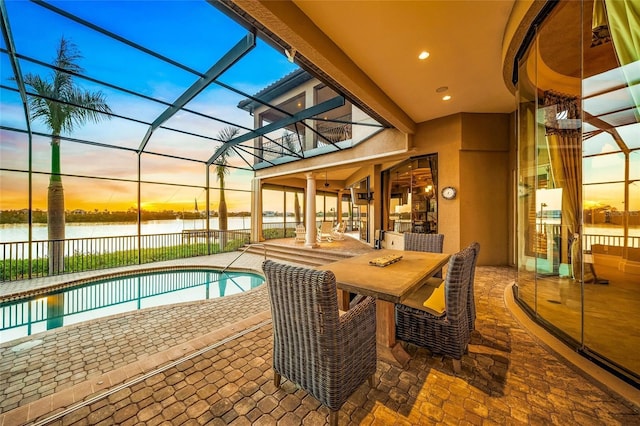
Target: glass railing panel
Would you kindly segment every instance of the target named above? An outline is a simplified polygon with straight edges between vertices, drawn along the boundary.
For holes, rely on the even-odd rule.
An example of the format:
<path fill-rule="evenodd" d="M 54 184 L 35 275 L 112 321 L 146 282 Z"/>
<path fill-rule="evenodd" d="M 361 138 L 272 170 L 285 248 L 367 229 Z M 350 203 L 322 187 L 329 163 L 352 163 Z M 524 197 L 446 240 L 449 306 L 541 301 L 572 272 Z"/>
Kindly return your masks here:
<path fill-rule="evenodd" d="M 535 75 L 527 75 L 527 62 L 536 60 L 534 55 L 531 59 L 527 56 L 520 66 L 521 83 L 527 80 L 528 84 L 519 84 L 517 100 L 518 104 L 518 177 L 516 206 L 517 210 L 516 227 L 516 255 L 518 299 L 535 313 L 536 307 L 536 254 L 536 244 L 537 240 L 535 195 L 536 185 L 535 167 L 536 135 L 536 119 L 535 115 L 536 97 L 529 90 L 530 86 L 535 86 Z"/>

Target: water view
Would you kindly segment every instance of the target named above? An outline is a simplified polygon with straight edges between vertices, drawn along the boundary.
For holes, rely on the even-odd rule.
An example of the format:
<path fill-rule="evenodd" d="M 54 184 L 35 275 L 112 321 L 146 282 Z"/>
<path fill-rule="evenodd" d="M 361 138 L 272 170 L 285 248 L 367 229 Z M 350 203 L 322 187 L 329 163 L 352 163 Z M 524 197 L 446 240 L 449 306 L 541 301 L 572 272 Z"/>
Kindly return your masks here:
<path fill-rule="evenodd" d="M 82 238 L 91 238 L 121 236 L 137 235 L 137 223 L 102 223 L 67 223 L 65 229 L 67 239 Z M 141 228 L 142 235 L 178 233 L 187 230 L 206 229 L 205 220 L 186 220 L 162 220 L 146 221 L 142 223 Z M 0 224 L 0 243 L 13 242 L 23 242 L 28 240 L 28 224 Z M 601 224 L 584 226 L 584 234 L 592 235 L 623 236 L 623 230 L 620 226 Z M 237 230 L 250 229 L 251 223 L 251 217 L 228 217 L 228 230 Z M 33 224 L 33 241 L 47 240 L 47 224 Z M 285 218 L 278 216 L 264 216 L 262 219 L 263 223 L 281 223 Z M 629 236 L 640 237 L 640 227 L 629 227 Z M 211 230 L 218 230 L 218 218 L 210 218 L 209 225 Z M 287 216 L 286 223 L 295 224 L 295 219 Z"/>
<path fill-rule="evenodd" d="M 102 222 L 100 223 L 66 223 L 65 228 L 65 235 L 67 239 L 80 238 L 90 238 L 137 235 L 137 223 L 108 223 Z M 179 233 L 184 230 L 205 229 L 206 225 L 205 220 L 162 220 L 146 221 L 141 224 L 141 231 L 143 235 Z M 28 241 L 28 224 L 1 224 L 0 229 L 0 243 Z M 228 230 L 250 229 L 251 217 L 228 217 Z M 47 224 L 33 224 L 33 241 L 47 240 Z M 272 223 L 283 222 L 283 217 L 263 217 L 263 222 Z M 210 229 L 214 230 L 218 229 L 218 218 L 211 218 L 209 221 Z M 287 217 L 287 223 L 296 223 L 293 217 Z"/>

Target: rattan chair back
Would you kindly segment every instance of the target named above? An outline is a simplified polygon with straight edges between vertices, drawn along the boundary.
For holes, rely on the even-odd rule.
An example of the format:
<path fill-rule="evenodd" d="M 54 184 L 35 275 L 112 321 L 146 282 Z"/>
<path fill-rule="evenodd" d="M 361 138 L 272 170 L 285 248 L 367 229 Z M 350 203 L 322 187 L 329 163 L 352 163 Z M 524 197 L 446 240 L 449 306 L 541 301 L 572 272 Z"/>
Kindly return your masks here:
<path fill-rule="evenodd" d="M 275 382 L 278 387 L 282 375 L 305 390 L 331 410 L 330 423 L 337 422 L 337 412 L 352 393 L 368 378 L 373 385 L 373 376 L 376 370 L 376 346 L 375 299 L 368 297 L 345 314 L 339 316 L 335 275 L 330 271 L 322 271 L 278 263 L 267 259 L 262 265 L 270 297 L 273 326 L 273 365 Z"/>
<path fill-rule="evenodd" d="M 474 259 L 474 251 L 470 246 L 452 255 L 449 261 L 444 283 L 445 297 L 445 312 L 440 316 L 436 316 L 424 310 L 400 304 L 396 304 L 396 337 L 400 340 L 411 343 L 429 349 L 432 353 L 446 355 L 458 361 L 458 364 L 454 363 L 454 369 L 459 370 L 459 361 L 466 351 L 470 339 L 470 335 L 467 300 L 468 300 L 471 271 Z"/>
<path fill-rule="evenodd" d="M 408 233 L 404 233 L 404 250 L 442 253 L 443 251 L 444 234 L 438 234 Z M 441 270 L 434 274 L 435 277 L 442 278 L 442 270 Z"/>
<path fill-rule="evenodd" d="M 467 313 L 469 324 L 469 329 L 471 332 L 475 330 L 476 311 L 475 300 L 475 270 L 480 249 L 480 244 L 477 242 L 472 242 L 469 247 L 473 250 L 473 260 L 471 268 L 469 285 L 468 288 L 467 309 Z"/>

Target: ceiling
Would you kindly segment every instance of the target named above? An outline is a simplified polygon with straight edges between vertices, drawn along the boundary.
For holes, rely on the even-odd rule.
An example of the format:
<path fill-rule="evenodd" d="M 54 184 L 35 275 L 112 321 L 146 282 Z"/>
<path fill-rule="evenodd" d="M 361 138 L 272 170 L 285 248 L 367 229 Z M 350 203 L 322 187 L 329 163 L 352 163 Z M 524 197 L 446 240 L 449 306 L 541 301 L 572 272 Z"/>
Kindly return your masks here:
<path fill-rule="evenodd" d="M 335 83 L 358 104 L 404 132 L 414 133 L 416 124 L 461 112 L 480 113 L 509 113 L 516 109 L 515 95 L 504 84 L 502 59 L 503 37 L 515 0 L 487 1 L 483 0 L 449 1 L 329 1 L 295 0 L 291 2 L 275 2 L 264 0 L 233 0 L 243 16 L 250 16 L 280 44 L 297 50 L 299 60 Z M 341 181 L 359 169 L 342 165 L 328 168 L 329 180 Z M 425 49 L 431 55 L 421 62 L 417 57 Z M 304 179 L 304 174 L 287 174 L 291 178 Z M 452 97 L 448 102 L 441 99 L 446 93 Z M 443 93 L 436 90 L 442 87 L 448 88 Z"/>
<path fill-rule="evenodd" d="M 325 34 L 396 104 L 416 123 L 422 122 L 460 112 L 512 112 L 515 108 L 515 98 L 504 84 L 501 58 L 503 35 L 514 1 L 510 0 L 492 1 L 323 1 L 293 0 L 299 9 Z M 448 87 L 446 93 L 453 97 L 448 101 L 442 101 L 442 94 L 435 91 L 442 86 Z M 417 56 L 423 49 L 431 53 L 428 59 L 420 61 Z"/>

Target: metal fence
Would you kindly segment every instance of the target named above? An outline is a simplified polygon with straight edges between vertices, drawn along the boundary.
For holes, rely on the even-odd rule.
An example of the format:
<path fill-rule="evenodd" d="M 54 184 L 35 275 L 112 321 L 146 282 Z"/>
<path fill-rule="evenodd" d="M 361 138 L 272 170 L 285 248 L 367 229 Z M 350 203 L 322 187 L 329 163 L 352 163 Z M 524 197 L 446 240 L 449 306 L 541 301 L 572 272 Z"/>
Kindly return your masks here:
<path fill-rule="evenodd" d="M 265 240 L 283 238 L 295 237 L 295 229 L 297 224 L 294 222 L 266 222 L 262 224 L 262 236 Z"/>
<path fill-rule="evenodd" d="M 185 230 L 179 233 L 68 239 L 61 241 L 46 240 L 29 242 L 16 242 L 0 243 L 0 281 L 9 281 L 83 271 L 95 270 L 213 254 L 233 251 L 250 242 L 250 229 L 229 231 L 211 230 Z M 295 222 L 269 222 L 262 225 L 264 239 L 295 238 Z M 590 253 L 592 245 L 625 246 L 624 236 L 584 234 L 583 250 Z M 49 262 L 49 249 L 55 245 L 62 245 L 64 256 L 62 262 Z M 628 236 L 626 247 L 640 248 L 640 237 Z"/>
<path fill-rule="evenodd" d="M 59 241 L 47 240 L 28 242 L 16 242 L 0 243 L 0 281 L 7 281 L 55 275 L 66 273 L 101 269 L 206 255 L 224 252 L 234 251 L 250 241 L 250 230 L 232 230 L 228 231 L 212 230 L 186 230 L 180 233 L 69 239 Z M 62 259 L 50 262 L 50 250 L 57 246 L 62 246 Z"/>

